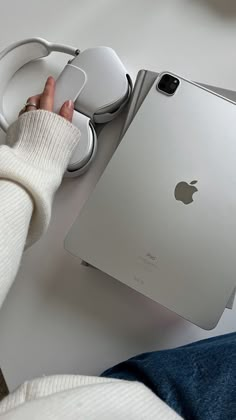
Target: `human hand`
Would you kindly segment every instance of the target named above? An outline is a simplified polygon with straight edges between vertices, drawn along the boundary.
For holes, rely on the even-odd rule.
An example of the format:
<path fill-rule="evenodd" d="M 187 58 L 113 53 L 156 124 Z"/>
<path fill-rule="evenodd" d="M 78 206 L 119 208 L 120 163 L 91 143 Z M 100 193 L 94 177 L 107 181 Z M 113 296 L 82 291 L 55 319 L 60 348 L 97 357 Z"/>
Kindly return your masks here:
<path fill-rule="evenodd" d="M 22 110 L 20 111 L 19 116 L 27 112 L 37 110 L 39 109 L 48 111 L 53 112 L 54 101 L 55 89 L 55 82 L 54 78 L 50 76 L 46 81 L 44 89 L 42 93 L 28 98 L 26 104 Z M 73 117 L 74 105 L 73 101 L 69 100 L 64 103 L 61 108 L 59 114 L 62 117 L 71 122 Z"/>

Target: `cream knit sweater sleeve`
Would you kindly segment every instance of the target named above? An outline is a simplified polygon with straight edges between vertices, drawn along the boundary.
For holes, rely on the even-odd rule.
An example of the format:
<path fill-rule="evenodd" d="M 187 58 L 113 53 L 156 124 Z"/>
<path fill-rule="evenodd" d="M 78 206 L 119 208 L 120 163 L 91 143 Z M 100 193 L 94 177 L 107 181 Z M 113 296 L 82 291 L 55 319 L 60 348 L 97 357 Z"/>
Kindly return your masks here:
<path fill-rule="evenodd" d="M 0 148 L 0 301 L 1 305 L 16 275 L 25 245 L 29 246 L 41 236 L 47 228 L 50 220 L 51 206 L 54 194 L 60 183 L 74 147 L 78 144 L 80 134 L 78 129 L 62 118 L 52 113 L 44 111 L 32 111 L 21 116 L 10 128 L 7 134 L 7 145 Z M 93 377 L 65 375 L 61 376 L 45 377 L 33 380 L 24 384 L 0 403 L 0 420 L 6 420 L 140 420 L 177 420 L 181 418 L 146 387 L 140 383 Z"/>
<path fill-rule="evenodd" d="M 6 141 L 6 145 L 0 146 L 0 277 L 0 307 L 3 302 L 16 275 L 24 247 L 33 244 L 46 230 L 50 220 L 52 202 L 54 194 L 61 182 L 63 174 L 68 164 L 71 155 L 79 140 L 80 134 L 78 129 L 63 118 L 53 113 L 41 110 L 24 113 L 8 130 Z"/>

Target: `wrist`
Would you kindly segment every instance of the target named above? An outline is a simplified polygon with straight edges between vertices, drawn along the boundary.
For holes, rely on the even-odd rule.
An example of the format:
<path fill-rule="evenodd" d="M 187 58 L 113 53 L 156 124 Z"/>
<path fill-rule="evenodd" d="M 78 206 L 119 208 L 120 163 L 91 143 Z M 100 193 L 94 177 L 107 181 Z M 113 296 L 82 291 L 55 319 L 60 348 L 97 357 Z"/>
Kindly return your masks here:
<path fill-rule="evenodd" d="M 51 112 L 39 110 L 30 112 L 24 114 L 14 123 L 10 127 L 7 134 L 7 145 L 0 147 L 0 178 L 10 180 L 22 186 L 29 194 L 32 198 L 34 203 L 34 209 L 31 221 L 28 239 L 27 240 L 28 245 L 36 241 L 46 230 L 50 221 L 51 211 L 51 207 L 54 195 L 61 182 L 63 174 L 69 162 L 72 153 L 79 141 L 80 131 L 68 121 Z"/>
<path fill-rule="evenodd" d="M 75 126 L 65 119 L 54 113 L 42 110 L 26 112 L 14 123 L 10 127 L 7 134 L 7 143 L 20 158 L 24 160 L 26 164 L 32 165 L 43 170 L 61 170 L 63 174 L 68 164 L 73 151 L 78 144 L 80 136 L 80 131 Z"/>

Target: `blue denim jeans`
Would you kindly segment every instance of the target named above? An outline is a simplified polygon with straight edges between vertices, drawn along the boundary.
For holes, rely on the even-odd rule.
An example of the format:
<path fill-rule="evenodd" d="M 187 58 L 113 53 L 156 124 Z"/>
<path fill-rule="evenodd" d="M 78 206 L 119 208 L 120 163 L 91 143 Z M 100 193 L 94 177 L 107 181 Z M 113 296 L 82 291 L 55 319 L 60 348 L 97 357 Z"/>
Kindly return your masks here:
<path fill-rule="evenodd" d="M 174 349 L 141 354 L 105 371 L 101 376 L 137 381 L 142 382 L 186 420 L 236 420 L 236 333 L 233 333 L 204 340 Z"/>

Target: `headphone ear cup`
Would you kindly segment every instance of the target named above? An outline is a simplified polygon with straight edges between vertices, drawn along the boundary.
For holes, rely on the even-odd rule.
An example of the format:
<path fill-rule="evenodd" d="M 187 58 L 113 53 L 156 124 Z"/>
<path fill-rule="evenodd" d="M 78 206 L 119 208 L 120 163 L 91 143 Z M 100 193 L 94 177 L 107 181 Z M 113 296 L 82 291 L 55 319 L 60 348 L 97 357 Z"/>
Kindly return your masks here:
<path fill-rule="evenodd" d="M 109 112 L 104 112 L 101 114 L 94 113 L 93 118 L 94 123 L 103 124 L 109 122 L 113 120 L 120 114 L 123 109 L 127 104 L 130 98 L 132 91 L 133 87 L 132 80 L 128 74 L 126 75 L 128 82 L 128 88 L 127 92 L 126 97 L 124 97 L 123 101 L 115 111 Z"/>
<path fill-rule="evenodd" d="M 115 51 L 111 47 L 99 46 L 101 47 L 90 48 L 83 51 L 68 64 L 65 73 L 70 74 L 69 78 L 69 82 L 63 84 L 68 88 L 70 84 L 74 86 L 74 93 L 73 98 L 75 98 L 75 109 L 84 114 L 89 116 L 95 122 L 94 116 L 96 113 L 97 121 L 102 123 L 110 121 L 116 116 L 116 112 L 127 100 L 130 90 L 129 82 L 126 69 Z M 72 79 L 78 82 L 70 83 Z"/>
<path fill-rule="evenodd" d="M 78 145 L 74 151 L 66 171 L 65 173 L 65 177 L 76 177 L 86 172 L 95 157 L 97 149 L 97 135 L 94 127 L 91 121 L 86 117 L 88 120 L 88 126 L 79 126 L 81 133 L 81 137 Z M 76 114 L 82 115 L 74 111 L 75 117 L 73 118 L 73 122 L 78 128 L 78 124 L 76 124 Z"/>

